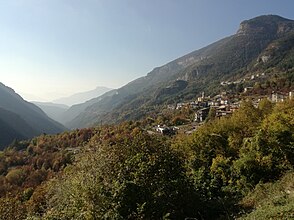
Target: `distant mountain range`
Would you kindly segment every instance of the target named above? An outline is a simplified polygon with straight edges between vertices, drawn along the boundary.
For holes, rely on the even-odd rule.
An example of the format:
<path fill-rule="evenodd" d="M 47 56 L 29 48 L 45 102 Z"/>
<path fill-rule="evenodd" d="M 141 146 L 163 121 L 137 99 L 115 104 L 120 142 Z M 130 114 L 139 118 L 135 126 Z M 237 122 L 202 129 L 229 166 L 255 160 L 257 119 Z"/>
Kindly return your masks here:
<path fill-rule="evenodd" d="M 77 117 L 81 114 L 81 112 L 87 111 L 87 108 L 107 97 L 111 97 L 117 93 L 117 90 L 112 90 L 107 92 L 102 95 L 95 98 L 89 100 L 83 103 L 71 106 L 71 107 L 59 116 L 58 121 L 63 124 L 69 127 L 70 128 L 75 128 L 75 126 L 71 126 L 71 122 Z"/>
<path fill-rule="evenodd" d="M 12 89 L 0 83 L 0 145 L 0 149 L 12 142 L 15 138 L 16 139 L 20 140 L 34 137 L 43 133 L 52 134 L 59 133 L 65 131 L 66 129 L 64 126 L 48 117 L 42 110 L 35 105 L 26 101 L 20 96 Z"/>
<path fill-rule="evenodd" d="M 103 87 L 99 87 L 99 86 L 92 90 L 88 91 L 74 94 L 68 97 L 60 98 L 52 101 L 53 103 L 62 104 L 69 106 L 70 106 L 82 103 L 94 98 L 98 97 L 108 91 L 112 90 L 111 88 Z"/>
<path fill-rule="evenodd" d="M 62 104 L 58 104 L 50 102 L 37 102 L 33 101 L 32 103 L 39 107 L 40 108 L 51 118 L 56 121 L 60 122 L 63 114 L 64 113 L 69 109 L 69 106 Z"/>
<path fill-rule="evenodd" d="M 156 68 L 145 76 L 135 80 L 120 88 L 112 91 L 106 95 L 97 98 L 80 105 L 74 106 L 67 110 L 64 116 L 68 116 L 64 122 L 69 128 L 87 127 L 99 123 L 115 123 L 126 120 L 134 120 L 139 119 L 163 105 L 179 102 L 185 100 L 190 100 L 194 98 L 203 91 L 207 94 L 214 94 L 220 91 L 220 84 L 222 81 L 239 79 L 253 72 L 267 72 L 288 73 L 293 71 L 294 43 L 294 21 L 274 15 L 265 15 L 241 22 L 239 29 L 236 34 L 225 38 L 199 50 L 193 52 L 160 67 Z"/>
<path fill-rule="evenodd" d="M 63 98 L 55 100 L 52 102 L 31 102 L 33 103 L 39 107 L 51 118 L 63 124 L 67 124 L 66 123 L 71 121 L 89 106 L 95 103 L 101 99 L 106 96 L 113 95 L 115 90 L 111 90 L 110 88 L 104 87 L 97 87 L 96 89 L 85 92 L 79 93 L 77 93 L 68 97 Z M 75 104 L 70 108 L 68 105 L 64 104 L 56 104 L 58 103 L 65 103 L 70 104 L 77 103 L 79 104 Z"/>

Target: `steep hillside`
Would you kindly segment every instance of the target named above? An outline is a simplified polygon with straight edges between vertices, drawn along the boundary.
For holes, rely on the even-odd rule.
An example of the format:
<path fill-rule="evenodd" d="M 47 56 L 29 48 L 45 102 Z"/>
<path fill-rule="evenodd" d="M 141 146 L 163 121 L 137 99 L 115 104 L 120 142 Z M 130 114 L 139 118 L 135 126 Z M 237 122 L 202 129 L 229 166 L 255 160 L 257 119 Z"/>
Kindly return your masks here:
<path fill-rule="evenodd" d="M 150 95 L 148 89 L 152 90 L 173 80 L 175 74 L 189 66 L 193 63 L 199 62 L 212 51 L 220 46 L 226 42 L 230 38 L 226 38 L 217 42 L 199 50 L 193 52 L 167 64 L 161 67 L 158 67 L 153 70 L 144 77 L 139 78 L 116 90 L 109 91 L 114 94 L 107 94 L 107 96 L 94 99 L 89 102 L 80 109 L 74 107 L 75 117 L 70 120 L 66 121 L 65 125 L 70 128 L 82 127 L 86 127 L 92 125 L 96 121 L 105 121 L 104 116 L 116 108 L 118 109 L 123 105 L 128 103 L 137 97 L 142 94 L 146 94 Z M 69 111 L 73 111 L 72 107 Z M 82 105 L 78 105 L 79 107 Z"/>
<path fill-rule="evenodd" d="M 22 137 L 27 138 L 37 135 L 39 135 L 39 132 L 33 128 L 22 118 L 19 115 L 7 110 L 0 108 L 0 120 L 8 125 L 13 129 L 19 133 L 20 133 Z"/>
<path fill-rule="evenodd" d="M 39 108 L 33 104 L 28 102 L 24 100 L 16 93 L 10 88 L 1 83 L 0 84 L 0 96 L 1 120 L 18 134 L 21 134 L 21 137 L 28 138 L 44 133 L 53 134 L 61 132 L 66 130 L 64 126 L 51 119 Z M 16 138 L 19 138 L 20 136 L 16 134 Z"/>
<path fill-rule="evenodd" d="M 37 130 L 33 129 L 27 122 L 18 115 L 14 113 L 1 108 L 0 109 L 0 125 L 1 129 L 0 136 L 0 150 L 11 143 L 15 140 L 20 140 L 27 139 L 40 134 Z"/>
<path fill-rule="evenodd" d="M 0 119 L 0 131 L 1 135 L 0 144 L 0 150 L 1 150 L 6 146 L 13 142 L 13 140 L 17 140 L 16 139 L 20 140 L 26 138 L 23 136 L 11 127 L 6 123 L 4 122 Z"/>
<path fill-rule="evenodd" d="M 202 90 L 208 94 L 213 94 L 220 91 L 220 84 L 222 81 L 239 79 L 253 72 L 266 71 L 274 65 L 276 73 L 290 71 L 292 67 L 293 53 L 293 43 L 292 45 L 294 26 L 294 21 L 277 16 L 271 15 L 267 16 L 261 16 L 241 23 L 239 29 L 236 34 L 223 39 L 204 48 L 191 53 L 167 64 L 152 71 L 146 76 L 133 81 L 117 90 L 116 94 L 104 98 L 88 107 L 74 119 L 66 124 L 69 128 L 82 127 L 86 127 L 98 122 L 113 123 L 125 120 L 140 118 L 163 104 L 172 103 L 195 98 Z M 271 57 L 267 59 L 269 65 L 263 65 L 266 61 L 262 61 L 263 54 L 270 51 L 271 45 L 278 45 L 274 51 Z"/>
<path fill-rule="evenodd" d="M 58 121 L 70 128 L 71 127 L 69 123 L 77 117 L 80 113 L 85 111 L 88 107 L 96 103 L 97 103 L 103 99 L 107 98 L 107 97 L 115 95 L 117 92 L 117 90 L 112 90 L 98 97 L 92 99 L 83 103 L 71 106 L 71 107 L 60 116 Z"/>

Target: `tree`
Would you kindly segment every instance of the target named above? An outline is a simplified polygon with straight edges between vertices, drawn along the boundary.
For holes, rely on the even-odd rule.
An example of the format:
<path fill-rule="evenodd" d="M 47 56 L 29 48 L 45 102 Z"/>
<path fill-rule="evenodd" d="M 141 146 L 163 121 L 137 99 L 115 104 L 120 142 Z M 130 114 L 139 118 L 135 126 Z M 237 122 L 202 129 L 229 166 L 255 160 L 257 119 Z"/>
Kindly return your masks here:
<path fill-rule="evenodd" d="M 268 100 L 268 99 L 265 98 L 263 99 L 259 102 L 258 109 L 262 112 L 263 116 L 267 116 L 268 115 L 272 112 L 274 105 L 273 103 Z"/>
<path fill-rule="evenodd" d="M 207 122 L 215 119 L 216 117 L 216 109 L 211 107 L 209 110 L 208 117 L 207 115 L 206 122 Z"/>
<path fill-rule="evenodd" d="M 90 146 L 94 152 L 87 153 L 80 159 L 76 165 L 68 168 L 64 176 L 58 181 L 53 183 L 49 196 L 48 211 L 44 217 L 71 219 L 159 219 L 164 217 L 174 219 L 182 219 L 186 217 L 199 217 L 199 213 L 202 212 L 198 195 L 194 190 L 193 186 L 185 174 L 184 164 L 179 154 L 170 149 L 162 137 L 151 136 L 142 131 L 132 129 L 128 131 L 121 131 L 108 137 L 102 145 Z"/>

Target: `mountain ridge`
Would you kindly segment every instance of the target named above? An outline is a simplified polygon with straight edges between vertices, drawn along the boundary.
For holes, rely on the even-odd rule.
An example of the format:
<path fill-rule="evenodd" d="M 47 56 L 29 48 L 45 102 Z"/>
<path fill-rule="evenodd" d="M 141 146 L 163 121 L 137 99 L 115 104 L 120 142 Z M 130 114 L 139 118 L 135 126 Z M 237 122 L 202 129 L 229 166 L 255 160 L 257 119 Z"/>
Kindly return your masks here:
<path fill-rule="evenodd" d="M 61 123 L 62 119 L 61 119 L 63 114 L 69 109 L 69 106 L 62 104 L 58 104 L 50 102 L 37 102 L 33 101 L 32 103 L 39 107 L 40 108 L 51 118 L 56 121 L 60 123 Z"/>
<path fill-rule="evenodd" d="M 116 90 L 114 95 L 103 98 L 85 109 L 71 121 L 66 123 L 69 128 L 86 127 L 102 121 L 109 123 L 115 123 L 127 120 L 136 120 L 153 111 L 155 107 L 167 103 L 191 99 L 202 92 L 211 93 L 218 92 L 221 81 L 225 81 L 234 78 L 241 78 L 253 71 L 257 71 L 254 68 L 261 54 L 267 50 L 268 46 L 285 37 L 290 36 L 294 29 L 294 21 L 274 15 L 265 15 L 241 22 L 239 28 L 234 35 L 222 39 L 205 47 L 183 56 L 160 67 L 154 69 L 145 76 L 139 78 Z M 183 80 L 188 82 L 186 86 L 182 87 L 172 94 L 168 93 L 166 88 L 174 86 L 177 80 Z M 284 58 L 280 57 L 280 62 Z M 259 70 L 263 71 L 264 67 Z"/>
<path fill-rule="evenodd" d="M 58 104 L 64 104 L 68 106 L 77 105 L 75 104 L 80 104 L 86 101 L 99 96 L 113 89 L 107 87 L 101 86 L 97 86 L 95 89 L 83 92 L 76 93 L 67 97 L 63 97 L 58 99 L 53 100 L 52 102 Z"/>
<path fill-rule="evenodd" d="M 12 89 L 0 82 L 0 110 L 2 125 L 12 132 L 9 133 L 15 133 L 17 134 L 15 138 L 20 138 L 24 139 L 29 138 L 39 135 L 43 133 L 54 134 L 62 132 L 66 130 L 64 126 L 50 118 L 38 107 L 31 103 L 26 101 Z M 0 135 L 0 139 L 5 137 Z"/>

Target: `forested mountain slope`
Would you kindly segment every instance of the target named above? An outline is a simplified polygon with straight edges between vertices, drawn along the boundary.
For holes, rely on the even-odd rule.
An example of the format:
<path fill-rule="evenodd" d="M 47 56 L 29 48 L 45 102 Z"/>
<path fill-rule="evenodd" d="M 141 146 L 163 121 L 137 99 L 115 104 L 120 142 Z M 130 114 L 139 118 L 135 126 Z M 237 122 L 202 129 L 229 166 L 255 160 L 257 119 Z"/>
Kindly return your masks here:
<path fill-rule="evenodd" d="M 21 138 L 31 138 L 34 136 L 39 135 L 43 133 L 53 134 L 61 132 L 66 130 L 66 128 L 57 122 L 48 117 L 42 110 L 33 104 L 26 101 L 16 93 L 10 88 L 1 83 L 0 84 L 0 108 L 1 114 L 0 118 L 4 124 L 8 125 L 15 133 L 15 139 Z M 14 136 L 11 134 L 10 139 Z"/>
<path fill-rule="evenodd" d="M 204 91 L 208 94 L 214 94 L 220 91 L 220 82 L 228 80 L 237 80 L 245 76 L 254 72 L 275 71 L 277 74 L 293 72 L 293 41 L 294 21 L 273 15 L 267 15 L 258 17 L 242 22 L 239 29 L 236 34 L 221 40 L 206 47 L 191 53 L 167 64 L 161 67 L 156 68 L 145 76 L 133 81 L 117 90 L 115 94 L 103 98 L 87 107 L 72 120 L 67 122 L 66 125 L 71 128 L 80 127 L 86 127 L 98 123 L 115 123 L 126 120 L 142 118 L 147 113 L 154 111 L 157 107 L 166 104 L 178 102 L 195 98 L 199 93 Z"/>
<path fill-rule="evenodd" d="M 125 122 L 118 125 L 106 125 L 93 128 L 80 129 L 56 135 L 42 135 L 29 141 L 17 142 L 0 153 L 0 219 L 183 219 L 187 218 L 206 219 L 287 219 L 293 219 L 293 177 L 294 155 L 293 151 L 294 135 L 294 99 L 274 104 L 264 98 L 256 108 L 250 101 L 243 101 L 240 107 L 229 117 L 211 119 L 191 134 L 178 133 L 174 136 L 167 136 L 146 132 L 146 120 L 133 122 Z"/>

